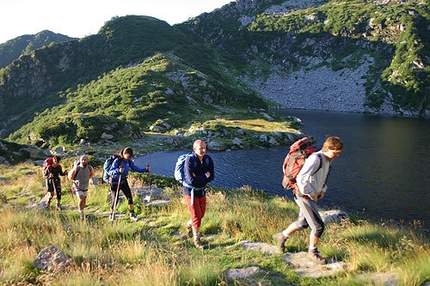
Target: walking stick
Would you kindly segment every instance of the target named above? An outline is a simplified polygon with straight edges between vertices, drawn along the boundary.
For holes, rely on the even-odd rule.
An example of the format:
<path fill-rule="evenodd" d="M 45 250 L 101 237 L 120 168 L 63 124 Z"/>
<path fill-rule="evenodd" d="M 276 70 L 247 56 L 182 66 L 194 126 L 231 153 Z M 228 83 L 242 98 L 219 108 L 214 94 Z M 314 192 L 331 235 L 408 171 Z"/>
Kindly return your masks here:
<path fill-rule="evenodd" d="M 73 191 L 74 186 L 74 182 L 72 180 L 71 184 L 70 193 L 71 191 L 72 198 L 74 203 L 76 204 L 75 195 L 76 195 Z"/>
<path fill-rule="evenodd" d="M 150 191 L 152 191 L 152 186 L 151 182 L 150 171 L 148 171 L 148 182 Z M 147 164 L 147 171 L 150 167 L 149 164 L 148 166 Z"/>
<path fill-rule="evenodd" d="M 56 182 L 55 177 L 52 178 L 52 183 L 56 198 L 56 209 L 59 211 L 61 211 L 61 207 L 59 203 L 57 191 Z M 59 176 L 58 179 L 59 180 L 60 180 Z"/>
<path fill-rule="evenodd" d="M 113 223 L 115 216 L 115 210 L 118 198 L 119 191 L 120 187 L 121 178 L 121 174 L 120 173 L 119 177 L 116 191 L 114 203 L 112 215 L 112 223 Z"/>

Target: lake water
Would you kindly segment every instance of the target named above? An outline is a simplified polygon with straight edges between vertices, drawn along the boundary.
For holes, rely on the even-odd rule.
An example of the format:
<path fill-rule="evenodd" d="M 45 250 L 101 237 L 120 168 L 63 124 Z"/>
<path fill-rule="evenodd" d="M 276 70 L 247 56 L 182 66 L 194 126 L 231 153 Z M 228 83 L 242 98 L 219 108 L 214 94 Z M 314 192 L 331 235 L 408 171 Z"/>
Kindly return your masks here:
<path fill-rule="evenodd" d="M 430 141 L 430 120 L 407 118 L 384 117 L 380 116 L 314 111 L 280 110 L 283 115 L 293 115 L 302 119 L 304 123 L 302 130 L 308 135 L 314 136 L 318 141 L 316 145 L 320 148 L 327 134 L 339 136 L 344 141 L 344 150 L 339 158 L 333 162 L 330 176 L 327 182 L 328 190 L 326 197 L 317 203 L 321 206 L 339 208 L 346 211 L 363 215 L 373 220 L 386 219 L 408 222 L 420 219 L 427 227 L 430 222 L 430 149 L 426 146 Z M 263 149 L 241 150 L 227 152 L 208 152 L 213 158 L 215 165 L 215 179 L 211 185 L 222 187 L 236 188 L 247 185 L 274 195 L 285 195 L 291 198 L 291 193 L 283 190 L 280 183 L 282 176 L 282 163 L 290 147 L 286 146 Z M 173 176 L 173 170 L 177 157 L 188 150 L 157 152 L 135 159 L 138 165 L 150 164 L 152 173 L 162 175 Z"/>

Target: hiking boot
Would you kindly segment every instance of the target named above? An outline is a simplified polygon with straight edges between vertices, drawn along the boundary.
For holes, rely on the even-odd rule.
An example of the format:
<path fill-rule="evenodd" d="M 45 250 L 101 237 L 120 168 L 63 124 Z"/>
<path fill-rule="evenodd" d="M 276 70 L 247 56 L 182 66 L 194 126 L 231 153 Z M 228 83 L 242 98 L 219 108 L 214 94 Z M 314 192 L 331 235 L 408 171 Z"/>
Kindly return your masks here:
<path fill-rule="evenodd" d="M 313 261 L 319 264 L 326 264 L 327 262 L 326 260 L 321 254 L 318 250 L 319 249 L 309 250 L 309 255 L 312 261 Z"/>
<path fill-rule="evenodd" d="M 139 220 L 138 219 L 135 214 L 134 212 L 130 212 L 130 220 L 135 221 Z"/>
<path fill-rule="evenodd" d="M 204 244 L 201 242 L 200 237 L 198 237 L 194 239 L 194 246 L 199 249 L 204 249 Z"/>
<path fill-rule="evenodd" d="M 109 218 L 110 221 L 113 222 L 114 222 L 115 218 L 115 214 L 114 213 L 110 213 Z"/>
<path fill-rule="evenodd" d="M 273 235 L 273 238 L 279 251 L 279 252 L 284 253 L 285 251 L 285 243 L 287 239 L 288 238 L 284 236 L 282 232 L 281 232 Z"/>
<path fill-rule="evenodd" d="M 57 203 L 56 205 L 56 209 L 59 211 L 63 210 L 62 209 L 60 203 Z"/>
<path fill-rule="evenodd" d="M 192 226 L 188 224 L 188 223 L 187 221 L 184 225 L 184 226 L 186 230 L 186 234 L 189 238 L 193 237 L 193 233 Z"/>
<path fill-rule="evenodd" d="M 82 211 L 83 212 L 79 212 L 79 216 L 81 220 L 84 220 L 85 218 L 84 212 Z"/>

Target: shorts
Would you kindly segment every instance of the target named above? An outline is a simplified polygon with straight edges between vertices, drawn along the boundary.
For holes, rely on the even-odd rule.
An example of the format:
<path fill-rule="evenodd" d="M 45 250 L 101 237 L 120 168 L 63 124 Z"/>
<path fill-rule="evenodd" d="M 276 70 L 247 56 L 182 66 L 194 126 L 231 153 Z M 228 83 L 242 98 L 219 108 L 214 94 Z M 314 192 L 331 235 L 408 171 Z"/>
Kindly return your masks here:
<path fill-rule="evenodd" d="M 77 197 L 85 196 L 86 198 L 88 195 L 88 190 L 80 190 L 75 188 L 74 187 L 72 191 L 75 195 L 76 194 Z"/>

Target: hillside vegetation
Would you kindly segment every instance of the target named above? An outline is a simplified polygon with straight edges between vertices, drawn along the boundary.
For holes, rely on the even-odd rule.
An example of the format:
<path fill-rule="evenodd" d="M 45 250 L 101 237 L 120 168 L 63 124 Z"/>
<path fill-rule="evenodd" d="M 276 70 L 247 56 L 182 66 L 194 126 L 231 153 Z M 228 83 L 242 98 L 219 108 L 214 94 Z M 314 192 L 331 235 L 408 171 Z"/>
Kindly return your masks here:
<path fill-rule="evenodd" d="M 183 24 L 188 29 L 205 41 L 213 43 L 228 52 L 238 69 L 255 81 L 262 82 L 272 74 L 278 74 L 285 78 L 294 75 L 294 70 L 313 70 L 325 65 L 333 70 L 356 69 L 360 61 L 368 55 L 374 60 L 371 68 L 364 74 L 367 100 L 363 103 L 370 112 L 378 112 L 384 102 L 388 102 L 399 115 L 407 113 L 424 116 L 429 108 L 430 38 L 430 13 L 428 1 L 319 1 L 254 1 L 247 6 L 248 1 L 239 1 L 242 5 L 230 5 L 209 14 L 202 15 Z M 329 80 L 320 79 L 321 91 L 330 90 L 334 84 Z"/>
<path fill-rule="evenodd" d="M 99 142 L 103 133 L 108 132 L 115 140 L 139 138 L 158 122 L 162 121 L 173 132 L 183 133 L 195 122 L 203 122 L 217 117 L 251 119 L 262 118 L 259 112 L 268 107 L 267 103 L 255 92 L 226 72 L 222 64 L 225 60 L 225 55 L 205 43 L 196 41 L 162 21 L 150 17 L 128 16 L 113 19 L 104 26 L 98 34 L 78 41 L 73 41 L 36 51 L 33 55 L 17 60 L 26 67 L 14 64 L 2 70 L 4 83 L 0 88 L 16 96 L 4 96 L 3 112 L 1 116 L 4 121 L 4 134 L 10 134 L 7 140 L 46 147 L 76 145 L 82 140 L 90 142 Z M 31 70 L 34 74 L 30 73 L 23 77 L 17 75 L 22 69 Z M 272 129 L 268 121 L 267 130 Z M 16 90 L 17 85 L 23 89 Z M 29 99 L 27 93 L 33 95 Z M 25 83 L 31 81 L 31 86 Z"/>
<path fill-rule="evenodd" d="M 0 44 L 0 68 L 3 68 L 7 66 L 17 59 L 22 55 L 27 55 L 36 50 L 44 47 L 63 42 L 72 40 L 76 39 L 63 35 L 54 33 L 48 30 L 44 30 L 34 35 L 24 35 L 8 41 L 4 43 Z"/>
<path fill-rule="evenodd" d="M 231 88 L 193 68 L 182 63 L 180 59 L 170 54 L 157 54 L 141 63 L 125 68 L 118 68 L 85 85 L 80 85 L 75 89 L 59 94 L 65 103 L 41 113 L 30 123 L 26 125 L 9 137 L 13 141 L 27 142 L 30 134 L 31 143 L 35 144 L 39 141 L 45 141 L 54 146 L 63 144 L 73 143 L 78 144 L 80 139 L 85 139 L 91 142 L 97 142 L 104 131 L 110 132 L 117 138 L 140 138 L 142 130 L 149 131 L 150 126 L 156 124 L 157 120 L 161 119 L 172 128 L 177 130 L 186 127 L 188 123 L 196 121 L 202 122 L 213 118 L 215 114 L 227 116 L 231 111 L 225 107 L 240 109 L 246 107 L 255 109 L 266 106 L 264 100 L 252 93 L 246 93 L 239 89 Z M 248 112 L 247 108 L 242 112 Z M 256 112 L 255 117 L 260 116 Z"/>
<path fill-rule="evenodd" d="M 233 190 L 209 187 L 208 198 L 208 207 L 201 229 L 207 250 L 196 249 L 186 236 L 183 224 L 190 216 L 181 196 L 181 191 L 172 178 L 151 175 L 151 181 L 146 174 L 129 177 L 131 183 L 135 188 L 146 187 L 150 181 L 163 189 L 163 195 L 169 198 L 170 204 L 162 206 L 150 206 L 134 192 L 135 209 L 140 221 L 132 223 L 127 216 L 127 203 L 124 199 L 117 208 L 119 218 L 112 225 L 106 214 L 109 208 L 106 198 L 106 185 L 94 185 L 90 187 L 86 211 L 87 217 L 85 221 L 80 221 L 76 207 L 76 198 L 71 197 L 69 189 L 70 183 L 63 180 L 63 211 L 39 209 L 35 206 L 45 194 L 39 166 L 31 164 L 19 164 L 13 167 L 0 166 L 0 216 L 0 284 L 10 285 L 240 285 L 423 285 L 430 280 L 430 244 L 428 238 L 423 237 L 419 223 L 407 228 L 387 223 L 373 224 L 356 217 L 342 224 L 328 224 L 318 247 L 326 257 L 345 263 L 345 269 L 336 274 L 320 278 L 306 277 L 284 261 L 285 257 L 279 253 L 270 254 L 243 247 L 243 240 L 273 246 L 272 236 L 297 218 L 298 208 L 294 202 L 268 195 L 245 187 Z M 35 259 L 42 250 L 53 245 L 72 259 L 70 267 L 63 270 L 42 270 L 36 266 Z M 309 231 L 304 231 L 293 236 L 287 241 L 288 253 L 307 252 Z M 228 278 L 228 269 L 259 268 L 255 274 L 246 278 Z M 97 177 L 101 177 L 101 166 L 97 165 Z M 328 264 L 321 272 L 330 271 L 332 265 Z M 376 277 L 389 277 L 386 284 L 384 280 Z M 65 161 L 63 165 L 68 166 L 70 162 Z"/>

